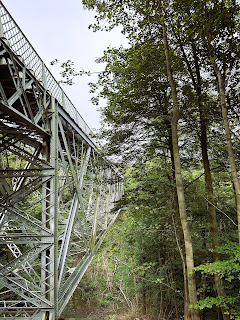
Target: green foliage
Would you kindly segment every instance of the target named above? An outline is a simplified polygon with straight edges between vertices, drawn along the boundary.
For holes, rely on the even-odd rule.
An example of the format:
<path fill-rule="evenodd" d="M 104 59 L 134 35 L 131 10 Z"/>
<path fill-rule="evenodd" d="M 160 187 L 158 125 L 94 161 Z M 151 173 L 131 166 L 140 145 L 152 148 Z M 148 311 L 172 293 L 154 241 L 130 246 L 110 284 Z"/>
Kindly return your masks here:
<path fill-rule="evenodd" d="M 231 319 L 240 319 L 240 308 L 238 303 L 240 298 L 240 292 L 236 280 L 240 281 L 240 259 L 239 244 L 236 242 L 228 241 L 218 249 L 224 258 L 224 260 L 205 264 L 194 268 L 195 272 L 199 271 L 203 274 L 212 275 L 218 274 L 224 281 L 224 282 L 229 284 L 225 286 L 228 288 L 229 295 L 225 297 L 218 296 L 216 297 L 208 297 L 198 302 L 197 307 L 200 309 L 208 308 L 210 309 L 214 306 L 220 306 L 224 305 L 229 309 L 232 316 Z"/>

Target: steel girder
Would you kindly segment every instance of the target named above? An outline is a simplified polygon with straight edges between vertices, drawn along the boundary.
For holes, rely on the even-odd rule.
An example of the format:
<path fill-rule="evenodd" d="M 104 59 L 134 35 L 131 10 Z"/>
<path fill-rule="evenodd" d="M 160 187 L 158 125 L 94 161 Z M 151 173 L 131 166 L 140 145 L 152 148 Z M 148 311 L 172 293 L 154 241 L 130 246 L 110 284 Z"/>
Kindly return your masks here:
<path fill-rule="evenodd" d="M 123 193 L 123 178 L 112 165 L 100 155 L 84 123 L 81 127 L 82 117 L 66 107 L 66 97 L 62 94 L 61 99 L 48 88 L 46 81 L 40 82 L 35 73 L 28 69 L 21 57 L 17 56 L 7 40 L 1 37 L 0 42 L 0 319 L 57 319 L 64 309 L 108 231 L 118 214 L 112 209 L 115 202 L 119 200 Z M 0 0 L 0 12 L 2 16 L 8 14 Z M 4 28 L 0 22 L 0 35 Z"/>

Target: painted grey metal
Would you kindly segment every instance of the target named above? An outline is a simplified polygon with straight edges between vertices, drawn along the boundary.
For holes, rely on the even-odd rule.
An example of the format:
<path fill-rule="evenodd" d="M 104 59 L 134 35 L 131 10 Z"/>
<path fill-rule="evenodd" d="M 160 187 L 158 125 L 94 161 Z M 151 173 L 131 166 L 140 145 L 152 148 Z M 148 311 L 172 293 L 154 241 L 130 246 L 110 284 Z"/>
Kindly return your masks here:
<path fill-rule="evenodd" d="M 58 319 L 119 213 L 114 211 L 114 203 L 120 199 L 123 193 L 123 177 L 100 153 L 96 143 L 91 136 L 91 131 L 23 34 L 0 0 L 0 319 L 24 319 L 49 320 Z"/>

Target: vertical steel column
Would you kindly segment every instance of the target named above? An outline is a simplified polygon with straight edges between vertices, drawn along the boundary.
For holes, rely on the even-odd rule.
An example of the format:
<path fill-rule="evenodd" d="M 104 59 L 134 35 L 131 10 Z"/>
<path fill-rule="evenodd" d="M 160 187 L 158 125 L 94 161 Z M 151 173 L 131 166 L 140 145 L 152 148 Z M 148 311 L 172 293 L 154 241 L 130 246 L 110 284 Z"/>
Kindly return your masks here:
<path fill-rule="evenodd" d="M 44 298 L 47 299 L 48 285 L 47 281 L 48 275 L 48 259 L 47 257 L 49 248 L 41 253 L 41 293 Z M 48 202 L 47 194 L 48 196 L 48 186 L 49 182 L 44 182 L 42 185 L 42 225 L 46 228 L 48 229 L 48 218 L 47 214 Z M 43 144 L 41 152 L 42 154 L 42 158 L 47 161 L 48 161 L 49 157 L 49 154 L 46 140 Z M 44 238 L 42 238 L 42 242 L 44 242 Z M 46 314 L 44 317 L 46 318 Z"/>
<path fill-rule="evenodd" d="M 53 292 L 54 314 L 54 318 L 57 319 L 58 317 L 58 104 L 52 96 L 52 104 L 51 108 L 53 112 L 51 126 L 52 136 L 50 144 L 50 162 L 54 169 L 54 176 L 52 180 L 53 202 L 52 210 L 53 222 L 54 243 L 53 252 L 54 259 L 53 266 L 53 284 L 54 288 Z"/>
<path fill-rule="evenodd" d="M 108 221 L 109 208 L 110 192 L 110 185 L 111 184 L 107 183 L 106 188 L 106 198 L 105 202 L 106 200 L 105 205 L 105 216 L 104 227 L 105 231 L 107 229 Z"/>
<path fill-rule="evenodd" d="M 46 268 L 47 264 L 47 253 L 45 250 L 41 255 L 41 277 L 42 281 L 41 286 L 41 290 L 42 296 L 46 297 L 46 291 L 47 287 L 46 284 L 47 272 Z M 47 205 L 46 201 L 47 191 L 47 183 L 45 183 L 42 188 L 42 200 L 43 198 L 42 205 L 42 222 L 44 226 L 47 226 L 47 219 L 46 215 Z M 42 64 L 42 81 L 44 89 L 44 95 L 42 103 L 43 103 L 43 107 L 46 108 L 46 95 L 47 85 L 45 75 L 45 67 L 43 63 Z M 49 157 L 48 152 L 45 145 L 45 150 L 42 150 L 42 155 L 47 161 Z M 47 319 L 46 318 L 46 313 L 44 313 L 43 316 L 43 320 Z"/>
<path fill-rule="evenodd" d="M 43 145 L 42 155 L 45 160 L 49 162 L 54 169 L 54 175 L 50 181 L 43 184 L 42 193 L 42 221 L 43 225 L 50 229 L 50 230 L 53 235 L 52 246 L 48 250 L 43 252 L 41 259 L 42 267 L 41 271 L 42 285 L 42 293 L 47 300 L 52 304 L 52 310 L 43 316 L 48 320 L 52 320 L 57 319 L 58 313 L 58 269 L 57 265 L 58 255 L 58 120 L 57 122 L 58 114 L 58 105 L 54 97 L 52 97 L 51 106 L 48 112 L 52 114 L 51 119 L 51 137 L 50 141 L 45 141 Z"/>

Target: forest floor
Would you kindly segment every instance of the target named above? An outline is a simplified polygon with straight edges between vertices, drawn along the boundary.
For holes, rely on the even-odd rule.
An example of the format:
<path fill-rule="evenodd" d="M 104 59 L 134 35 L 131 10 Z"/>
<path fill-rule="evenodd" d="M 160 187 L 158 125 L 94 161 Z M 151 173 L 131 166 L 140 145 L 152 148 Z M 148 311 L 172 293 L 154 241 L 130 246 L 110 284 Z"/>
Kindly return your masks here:
<path fill-rule="evenodd" d="M 89 297 L 88 300 L 82 298 L 80 294 L 78 288 L 69 302 L 62 316 L 62 319 L 78 319 L 101 320 L 147 320 L 149 319 L 144 319 L 138 316 L 134 310 L 132 310 L 121 308 L 111 303 L 109 305 L 101 306 L 97 303 L 93 297 Z"/>
<path fill-rule="evenodd" d="M 64 312 L 63 317 L 63 319 L 68 319 L 74 318 L 79 319 L 100 320 L 142 320 L 144 319 L 138 317 L 137 315 L 132 312 L 121 310 L 114 312 L 111 308 L 107 307 L 100 307 L 96 305 L 91 304 L 91 307 L 90 305 L 86 305 L 79 307 L 73 307 L 70 302 L 70 304 Z"/>

